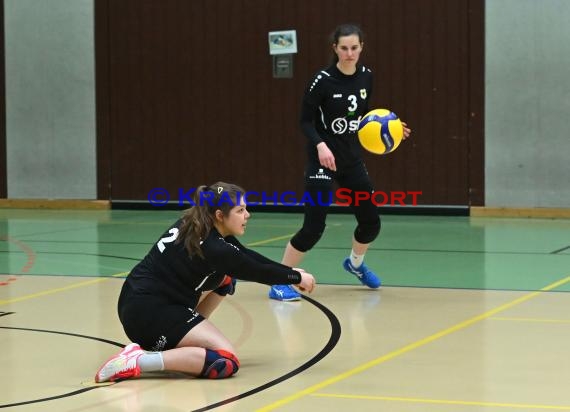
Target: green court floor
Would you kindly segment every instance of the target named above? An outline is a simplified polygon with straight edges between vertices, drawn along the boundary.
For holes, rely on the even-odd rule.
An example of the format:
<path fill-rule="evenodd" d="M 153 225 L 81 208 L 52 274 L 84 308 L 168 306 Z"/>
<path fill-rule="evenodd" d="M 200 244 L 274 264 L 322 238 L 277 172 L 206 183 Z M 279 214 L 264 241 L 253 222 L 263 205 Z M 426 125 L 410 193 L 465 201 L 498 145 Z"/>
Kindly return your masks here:
<path fill-rule="evenodd" d="M 551 219 L 490 218 L 386 215 L 382 217 L 382 231 L 366 256 L 366 263 L 379 274 L 385 286 L 520 290 L 536 290 L 570 275 L 570 220 Z M 50 275 L 75 276 L 123 276 L 147 251 L 162 233 L 179 215 L 179 211 L 137 211 L 115 210 L 104 211 L 0 209 L 0 282 L 5 282 L 11 276 Z M 328 218 L 326 231 L 321 241 L 307 256 L 302 267 L 316 276 L 320 284 L 357 284 L 356 279 L 342 270 L 341 262 L 348 253 L 355 222 L 351 215 L 333 214 Z M 254 213 L 250 219 L 247 232 L 241 240 L 252 248 L 276 260 L 280 260 L 285 245 L 302 223 L 301 214 Z M 554 290 L 569 292 L 570 286 L 566 284 Z"/>

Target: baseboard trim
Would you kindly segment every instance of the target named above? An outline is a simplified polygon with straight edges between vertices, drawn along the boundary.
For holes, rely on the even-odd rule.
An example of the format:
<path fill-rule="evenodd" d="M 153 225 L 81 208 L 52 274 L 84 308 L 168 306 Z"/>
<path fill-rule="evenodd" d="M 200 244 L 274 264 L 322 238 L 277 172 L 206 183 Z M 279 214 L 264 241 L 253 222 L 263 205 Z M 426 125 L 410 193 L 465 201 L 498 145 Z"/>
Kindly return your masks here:
<path fill-rule="evenodd" d="M 469 216 L 469 207 L 465 206 L 420 205 L 415 206 L 378 206 L 378 213 L 382 215 L 418 215 L 441 216 Z M 116 210 L 184 210 L 191 206 L 186 203 L 181 205 L 177 202 L 172 202 L 158 206 L 154 206 L 147 201 L 119 200 L 113 200 L 111 203 L 111 209 Z M 276 204 L 266 204 L 264 205 L 249 205 L 247 209 L 251 212 L 284 213 L 303 213 L 304 209 L 304 205 L 298 205 L 288 206 Z M 353 212 L 351 208 L 347 206 L 331 205 L 328 214 L 352 214 Z"/>
<path fill-rule="evenodd" d="M 111 208 L 110 202 L 105 200 L 92 200 L 70 199 L 0 199 L 0 208 L 27 209 L 66 209 L 107 210 Z"/>
<path fill-rule="evenodd" d="M 570 218 L 570 208 L 529 208 L 472 206 L 425 206 L 407 206 L 403 207 L 391 206 L 378 207 L 379 214 L 414 215 L 464 216 L 479 217 L 508 217 L 531 218 Z M 180 210 L 190 207 L 187 205 L 182 206 L 175 204 L 169 204 L 162 207 L 155 207 L 145 201 L 118 201 L 71 199 L 0 199 L 0 209 L 69 209 L 92 210 L 108 210 L 112 209 L 125 210 Z M 265 205 L 263 206 L 251 206 L 247 209 L 254 212 L 303 213 L 303 206 L 288 207 L 276 205 Z M 343 214 L 352 212 L 350 208 L 343 206 L 332 206 L 329 212 Z"/>
<path fill-rule="evenodd" d="M 570 218 L 570 208 L 543 208 L 539 207 L 533 208 L 523 208 L 501 207 L 470 207 L 470 215 L 473 217 L 509 217 L 532 218 Z"/>

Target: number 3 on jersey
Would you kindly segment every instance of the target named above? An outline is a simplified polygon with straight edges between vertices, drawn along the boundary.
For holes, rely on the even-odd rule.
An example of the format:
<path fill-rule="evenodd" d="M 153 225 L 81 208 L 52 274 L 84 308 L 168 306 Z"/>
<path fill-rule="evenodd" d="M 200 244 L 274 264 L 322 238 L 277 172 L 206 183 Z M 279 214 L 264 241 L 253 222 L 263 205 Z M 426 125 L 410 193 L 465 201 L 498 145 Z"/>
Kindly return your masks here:
<path fill-rule="evenodd" d="M 174 241 L 175 241 L 178 236 L 179 232 L 179 228 L 171 228 L 168 232 L 172 235 L 170 236 L 164 237 L 159 240 L 157 244 L 158 250 L 162 253 L 165 249 L 166 248 L 165 243 L 170 243 Z"/>
<path fill-rule="evenodd" d="M 357 100 L 356 96 L 352 95 L 350 95 L 349 94 L 348 99 L 350 102 L 351 103 L 348 108 L 349 113 L 352 112 L 356 111 L 357 107 L 358 107 Z"/>

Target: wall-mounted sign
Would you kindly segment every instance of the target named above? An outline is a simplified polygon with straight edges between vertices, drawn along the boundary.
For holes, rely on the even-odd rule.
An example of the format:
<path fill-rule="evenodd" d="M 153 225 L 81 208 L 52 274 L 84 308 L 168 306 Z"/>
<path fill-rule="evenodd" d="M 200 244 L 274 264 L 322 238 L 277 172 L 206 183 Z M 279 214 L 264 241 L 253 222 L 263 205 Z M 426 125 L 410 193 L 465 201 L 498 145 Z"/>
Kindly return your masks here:
<path fill-rule="evenodd" d="M 269 47 L 270 55 L 285 54 L 290 54 L 297 53 L 297 47 L 296 30 L 288 30 L 284 31 L 277 31 L 269 32 Z"/>

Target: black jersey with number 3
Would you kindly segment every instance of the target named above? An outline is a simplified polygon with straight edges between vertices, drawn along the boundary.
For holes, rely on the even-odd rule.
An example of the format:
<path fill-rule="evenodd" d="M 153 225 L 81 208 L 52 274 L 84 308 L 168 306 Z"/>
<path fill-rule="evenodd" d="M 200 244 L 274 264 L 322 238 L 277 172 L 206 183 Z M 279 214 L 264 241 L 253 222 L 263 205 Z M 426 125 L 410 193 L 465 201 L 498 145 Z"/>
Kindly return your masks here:
<path fill-rule="evenodd" d="M 222 237 L 214 227 L 200 245 L 205 258 L 194 256 L 190 257 L 182 242 L 178 241 L 178 235 L 182 220 L 177 220 L 160 238 L 153 246 L 143 260 L 135 266 L 125 281 L 130 293 L 138 295 L 151 295 L 164 298 L 165 302 L 176 303 L 195 307 L 202 292 L 215 289 L 219 286 L 225 275 L 266 284 L 298 284 L 301 280 L 301 274 L 286 266 L 271 260 L 244 246 L 233 236 Z"/>
<path fill-rule="evenodd" d="M 308 139 L 308 154 L 310 159 L 318 163 L 317 144 L 324 141 L 332 152 L 338 169 L 351 166 L 361 161 L 362 157 L 361 147 L 357 136 L 358 124 L 360 120 L 368 111 L 368 105 L 372 90 L 372 74 L 369 69 L 361 65 L 357 65 L 355 73 L 351 75 L 342 74 L 336 65 L 332 65 L 316 74 L 307 87 L 304 94 L 301 112 L 301 128 L 304 134 Z"/>

